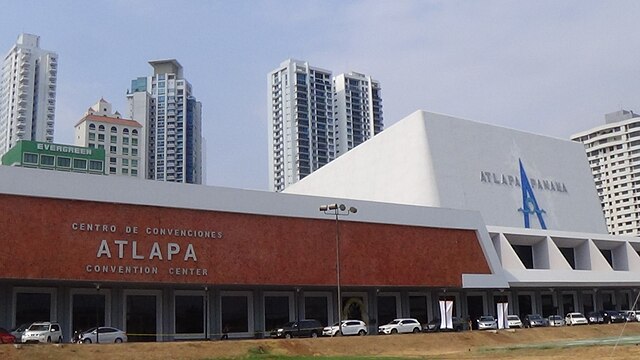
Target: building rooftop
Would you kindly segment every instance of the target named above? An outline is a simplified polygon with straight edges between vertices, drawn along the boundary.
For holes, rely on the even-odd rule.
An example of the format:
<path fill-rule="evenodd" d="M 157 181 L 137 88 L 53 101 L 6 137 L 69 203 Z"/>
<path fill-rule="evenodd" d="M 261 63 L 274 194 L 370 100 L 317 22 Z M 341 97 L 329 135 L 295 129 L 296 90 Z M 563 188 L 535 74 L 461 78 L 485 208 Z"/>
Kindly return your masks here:
<path fill-rule="evenodd" d="M 141 128 L 142 126 L 140 123 L 134 120 L 125 119 L 106 116 L 94 115 L 87 115 L 82 118 L 75 126 L 79 125 L 85 121 L 92 121 L 127 126 Z"/>

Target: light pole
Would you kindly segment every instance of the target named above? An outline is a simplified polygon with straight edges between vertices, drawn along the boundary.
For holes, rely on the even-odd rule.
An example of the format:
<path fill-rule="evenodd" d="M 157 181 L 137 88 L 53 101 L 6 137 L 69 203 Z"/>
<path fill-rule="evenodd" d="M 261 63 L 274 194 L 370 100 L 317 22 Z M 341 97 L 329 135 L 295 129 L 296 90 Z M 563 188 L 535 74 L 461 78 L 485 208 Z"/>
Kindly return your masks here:
<path fill-rule="evenodd" d="M 99 306 L 100 300 L 99 302 L 100 294 L 100 284 L 96 284 L 97 297 L 96 298 L 96 344 L 99 344 L 99 328 L 100 322 L 99 317 L 100 319 L 99 312 Z"/>
<path fill-rule="evenodd" d="M 347 208 L 347 205 L 332 203 L 334 204 L 323 205 L 318 209 L 328 215 L 335 215 L 336 233 L 335 247 L 336 249 L 336 271 L 337 293 L 337 301 L 336 305 L 338 312 L 338 331 L 336 335 L 341 333 L 342 320 L 341 311 L 341 292 L 340 269 L 340 240 L 339 217 L 340 215 L 347 216 L 351 213 L 357 213 L 357 209 L 354 207 Z"/>

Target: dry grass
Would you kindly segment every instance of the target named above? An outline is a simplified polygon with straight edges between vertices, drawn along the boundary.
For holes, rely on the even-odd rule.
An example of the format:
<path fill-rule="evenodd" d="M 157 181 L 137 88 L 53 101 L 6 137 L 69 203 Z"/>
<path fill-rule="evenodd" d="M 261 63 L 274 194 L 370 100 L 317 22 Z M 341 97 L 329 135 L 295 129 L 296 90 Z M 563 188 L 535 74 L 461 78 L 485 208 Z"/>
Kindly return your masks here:
<path fill-rule="evenodd" d="M 402 335 L 282 340 L 258 340 L 194 342 L 138 343 L 103 345 L 81 345 L 77 344 L 51 345 L 31 345 L 18 348 L 9 345 L 0 347 L 0 359 L 6 360 L 31 359 L 111 359 L 115 360 L 130 359 L 209 359 L 232 358 L 272 359 L 286 357 L 327 357 L 332 358 L 383 357 L 437 359 L 574 359 L 582 357 L 599 358 L 640 359 L 640 346 L 634 344 L 620 345 L 615 349 L 610 345 L 596 345 L 581 347 L 561 345 L 563 341 L 610 338 L 618 337 L 623 329 L 623 324 L 556 328 L 519 329 L 495 332 L 470 332 Z M 640 323 L 626 324 L 623 336 L 640 336 Z"/>

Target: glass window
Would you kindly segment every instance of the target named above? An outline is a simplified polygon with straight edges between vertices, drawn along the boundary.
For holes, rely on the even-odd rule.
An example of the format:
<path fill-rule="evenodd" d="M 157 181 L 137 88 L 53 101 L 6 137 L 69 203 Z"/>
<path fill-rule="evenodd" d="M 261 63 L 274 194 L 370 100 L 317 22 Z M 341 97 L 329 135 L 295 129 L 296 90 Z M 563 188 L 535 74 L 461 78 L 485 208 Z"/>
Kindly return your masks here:
<path fill-rule="evenodd" d="M 131 176 L 137 176 L 138 174 L 138 173 L 137 169 L 132 169 L 131 172 Z"/>
<path fill-rule="evenodd" d="M 281 326 L 290 321 L 289 314 L 289 296 L 265 296 L 264 300 L 265 312 L 265 330 L 268 331 L 275 329 Z"/>
<path fill-rule="evenodd" d="M 117 159 L 113 157 L 110 157 L 109 160 L 110 164 L 116 165 L 117 163 Z"/>
<path fill-rule="evenodd" d="M 110 138 L 110 143 L 114 144 L 117 143 L 117 135 L 111 135 Z"/>
<path fill-rule="evenodd" d="M 63 157 L 59 156 L 58 158 L 57 156 L 57 166 L 59 167 L 70 168 L 71 166 L 71 158 L 67 157 Z"/>
<path fill-rule="evenodd" d="M 103 134 L 98 134 L 98 141 L 100 142 L 104 142 L 105 140 L 105 135 Z"/>
<path fill-rule="evenodd" d="M 72 320 L 73 318 L 72 331 L 74 332 L 88 329 L 96 326 L 96 322 L 103 326 L 105 322 L 105 295 L 87 294 L 74 294 L 73 299 Z"/>
<path fill-rule="evenodd" d="M 135 168 L 136 167 L 138 166 L 138 160 L 132 159 L 131 162 L 131 166 Z"/>
<path fill-rule="evenodd" d="M 53 167 L 55 163 L 55 157 L 51 155 L 47 155 L 43 154 L 40 157 L 42 167 L 43 166 L 51 166 Z"/>
<path fill-rule="evenodd" d="M 123 159 L 122 160 L 122 165 L 124 166 L 128 166 L 129 164 L 129 160 L 125 158 Z"/>
<path fill-rule="evenodd" d="M 112 174 L 116 174 L 116 168 L 114 167 L 110 167 L 109 169 L 109 173 Z"/>
<path fill-rule="evenodd" d="M 92 132 L 91 131 L 88 135 L 89 140 L 91 141 L 95 141 L 96 137 L 95 134 L 96 136 L 96 134 Z"/>
<path fill-rule="evenodd" d="M 95 148 L 95 144 L 93 143 L 89 143 L 88 146 L 90 148 Z"/>
<path fill-rule="evenodd" d="M 73 159 L 73 168 L 75 169 L 82 170 L 86 170 L 87 168 L 87 160 L 85 159 Z"/>
<path fill-rule="evenodd" d="M 222 296 L 221 301 L 221 321 L 223 332 L 234 333 L 249 332 L 248 304 L 248 300 L 247 296 Z"/>
<path fill-rule="evenodd" d="M 190 296 L 184 295 L 186 296 L 175 296 L 175 322 L 176 333 L 183 334 L 204 333 L 204 297 L 192 295 Z"/>
<path fill-rule="evenodd" d="M 131 138 L 131 145 L 133 146 L 137 146 L 138 144 L 138 140 L 137 138 L 133 138 L 132 140 Z"/>
<path fill-rule="evenodd" d="M 131 155 L 133 156 L 137 156 L 138 154 L 138 150 L 134 148 L 131 150 Z"/>
<path fill-rule="evenodd" d="M 129 133 L 129 129 L 125 128 L 123 130 L 123 134 L 126 135 L 130 134 Z"/>
<path fill-rule="evenodd" d="M 128 175 L 128 170 L 127 168 L 123 168 L 122 170 L 122 174 L 124 175 Z"/>
<path fill-rule="evenodd" d="M 104 149 L 104 145 L 103 144 L 99 144 L 98 147 L 100 149 Z"/>
<path fill-rule="evenodd" d="M 132 131 L 132 135 L 135 136 L 139 135 L 138 134 L 138 130 L 137 129 L 133 129 Z"/>
<path fill-rule="evenodd" d="M 305 301 L 305 318 L 310 319 L 315 319 L 319 321 L 324 325 L 328 325 L 328 298 L 325 296 L 305 296 L 304 303 Z"/>
<path fill-rule="evenodd" d="M 23 156 L 23 163 L 28 164 L 37 164 L 38 162 L 38 156 L 37 154 L 29 153 L 24 153 Z"/>
<path fill-rule="evenodd" d="M 89 164 L 90 168 L 90 170 L 98 171 L 102 171 L 103 169 L 103 162 L 98 160 L 90 160 Z"/>
<path fill-rule="evenodd" d="M 91 130 L 95 130 L 96 128 L 95 123 L 94 125 L 93 123 L 89 125 L 89 129 Z"/>
<path fill-rule="evenodd" d="M 51 305 L 51 293 L 22 293 L 20 292 L 16 294 L 16 325 L 17 325 L 39 321 L 50 321 Z"/>
<path fill-rule="evenodd" d="M 111 133 L 117 133 L 117 128 L 114 126 L 112 126 L 110 130 Z"/>
<path fill-rule="evenodd" d="M 112 154 L 116 154 L 117 150 L 117 147 L 115 146 L 110 146 L 110 153 Z"/>
<path fill-rule="evenodd" d="M 129 138 L 127 137 L 123 137 L 122 141 L 123 145 L 129 145 Z"/>
<path fill-rule="evenodd" d="M 124 155 L 128 155 L 129 153 L 129 148 L 125 147 L 123 147 L 122 150 L 122 154 Z"/>
<path fill-rule="evenodd" d="M 99 125 L 98 130 L 101 131 L 105 131 L 105 127 L 103 125 Z"/>

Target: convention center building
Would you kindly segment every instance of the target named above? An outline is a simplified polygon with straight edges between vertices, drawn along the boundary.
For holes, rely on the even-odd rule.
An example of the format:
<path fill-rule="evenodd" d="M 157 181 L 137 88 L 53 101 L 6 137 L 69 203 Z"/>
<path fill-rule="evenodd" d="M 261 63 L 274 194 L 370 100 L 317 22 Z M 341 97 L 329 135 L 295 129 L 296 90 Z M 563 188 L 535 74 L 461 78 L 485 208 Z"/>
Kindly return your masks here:
<path fill-rule="evenodd" d="M 426 112 L 416 112 L 281 193 L 180 184 L 0 165 L 0 327 L 45 320 L 60 322 L 67 341 L 75 331 L 99 324 L 121 328 L 129 334 L 130 341 L 168 341 L 172 340 L 265 337 L 271 329 L 297 319 L 316 319 L 326 326 L 340 319 L 363 319 L 373 334 L 378 326 L 396 317 L 415 317 L 424 323 L 440 316 L 440 301 L 452 302 L 454 315 L 467 319 L 496 314 L 496 304 L 508 304 L 508 313 L 549 315 L 577 311 L 632 308 L 640 281 L 640 242 L 635 238 L 608 235 L 584 150 L 580 144 Z"/>

